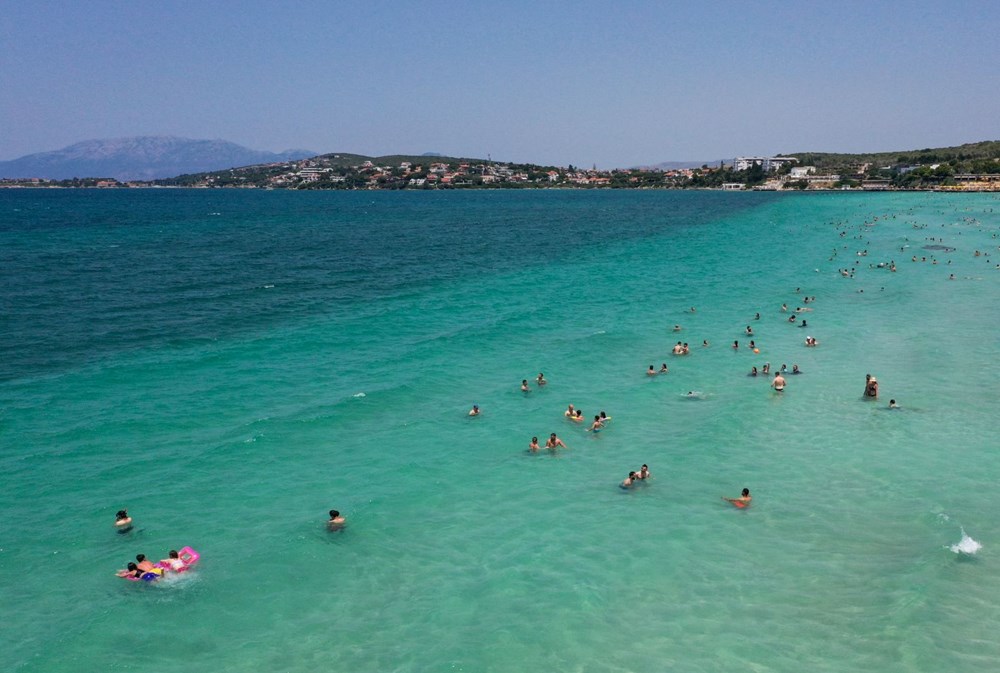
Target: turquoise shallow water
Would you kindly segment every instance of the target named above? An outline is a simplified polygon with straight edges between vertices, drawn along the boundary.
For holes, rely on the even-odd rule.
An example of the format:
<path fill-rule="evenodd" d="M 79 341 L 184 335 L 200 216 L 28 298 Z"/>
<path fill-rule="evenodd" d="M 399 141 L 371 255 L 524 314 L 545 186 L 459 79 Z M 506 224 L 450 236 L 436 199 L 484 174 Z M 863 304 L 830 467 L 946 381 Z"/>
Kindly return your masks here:
<path fill-rule="evenodd" d="M 1000 616 L 999 525 L 990 505 L 1000 471 L 996 445 L 1000 199 L 991 195 L 885 194 L 802 195 L 638 192 L 498 192 L 422 194 L 7 190 L 0 193 L 0 463 L 2 467 L 0 575 L 6 627 L 0 632 L 0 658 L 6 670 L 307 671 L 715 671 L 737 666 L 762 671 L 938 671 L 996 667 L 1000 657 L 993 626 Z M 112 573 L 139 551 L 155 557 L 187 543 L 204 554 L 198 571 L 151 586 L 122 582 Z M 747 371 L 766 362 L 803 368 L 780 397 Z M 562 418 L 567 403 L 615 419 L 594 437 Z M 556 431 L 571 448 L 555 454 L 528 455 L 528 439 Z M 803 295 L 816 295 L 807 330 L 791 325 L 780 305 L 800 306 Z M 645 461 L 655 478 L 629 492 L 616 484 Z M 719 499 L 747 485 L 755 495 L 752 507 L 740 512 Z M 122 506 L 137 520 L 134 532 L 117 536 L 110 523 Z M 322 523 L 333 506 L 348 516 L 347 529 L 331 535 Z M 879 402 L 860 400 L 867 371 L 881 381 Z M 964 531 L 983 546 L 973 555 L 952 552 Z M 541 371 L 551 383 L 524 395 L 518 384 Z M 693 345 L 690 357 L 669 355 L 678 338 Z M 761 354 L 749 353 L 744 327 L 750 324 Z M 671 373 L 647 378 L 646 367 L 663 362 Z M 894 259 L 898 272 L 868 267 Z"/>

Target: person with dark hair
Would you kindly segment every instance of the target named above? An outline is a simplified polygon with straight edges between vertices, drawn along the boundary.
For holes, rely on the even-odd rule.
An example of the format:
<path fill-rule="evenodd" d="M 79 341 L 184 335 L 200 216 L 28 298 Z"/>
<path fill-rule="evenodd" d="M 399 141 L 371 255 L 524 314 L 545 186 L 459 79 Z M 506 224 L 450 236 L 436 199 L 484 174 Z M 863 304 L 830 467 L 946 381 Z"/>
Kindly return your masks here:
<path fill-rule="evenodd" d="M 743 488 L 740 496 L 736 498 L 731 498 L 723 496 L 722 499 L 727 501 L 739 508 L 746 508 L 751 502 L 752 498 L 748 488 Z"/>
<path fill-rule="evenodd" d="M 338 531 L 342 529 L 346 522 L 346 518 L 337 510 L 333 509 L 329 511 L 329 519 L 327 523 L 328 530 L 333 531 Z"/>
<path fill-rule="evenodd" d="M 137 579 L 141 577 L 143 573 L 134 562 L 129 562 L 126 569 L 120 570 L 116 573 L 117 576 L 123 578 L 133 578 Z"/>
<path fill-rule="evenodd" d="M 138 569 L 144 572 L 151 572 L 155 569 L 155 565 L 150 561 L 146 557 L 144 554 L 136 554 L 136 560 Z"/>
<path fill-rule="evenodd" d="M 115 527 L 122 533 L 126 532 L 132 528 L 132 518 L 128 515 L 127 510 L 123 509 L 118 511 L 116 514 Z"/>

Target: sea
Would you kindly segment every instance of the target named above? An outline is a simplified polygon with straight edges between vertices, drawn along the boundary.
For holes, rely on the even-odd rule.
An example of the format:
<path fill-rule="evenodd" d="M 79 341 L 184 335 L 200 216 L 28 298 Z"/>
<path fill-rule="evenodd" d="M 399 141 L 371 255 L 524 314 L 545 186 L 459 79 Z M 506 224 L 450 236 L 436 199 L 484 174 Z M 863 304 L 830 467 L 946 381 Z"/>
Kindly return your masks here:
<path fill-rule="evenodd" d="M 1000 337 L 1000 194 L 635 191 L 305 192 L 241 190 L 80 190 L 0 189 L 0 669 L 15 672 L 607 672 L 935 672 L 1000 669 L 1000 518 L 994 510 L 1000 473 L 997 415 Z M 157 560 L 186 545 L 201 554 L 192 570 L 149 583 L 124 581 L 114 574 L 140 553 Z M 567 446 L 530 453 L 529 440 L 553 433 Z M 626 489 L 619 484 L 644 463 L 653 476 Z M 771 387 L 774 372 L 796 365 L 782 393 Z M 134 519 L 127 533 L 112 525 L 120 508 Z M 880 383 L 877 400 L 862 396 L 869 373 Z M 600 410 L 612 418 L 598 433 L 587 431 Z M 340 530 L 326 526 L 331 508 L 347 518 Z M 753 495 L 749 508 L 730 504 L 744 487 Z M 563 416 L 570 403 L 584 412 L 585 424 Z M 671 354 L 676 342 L 689 343 L 689 355 Z"/>

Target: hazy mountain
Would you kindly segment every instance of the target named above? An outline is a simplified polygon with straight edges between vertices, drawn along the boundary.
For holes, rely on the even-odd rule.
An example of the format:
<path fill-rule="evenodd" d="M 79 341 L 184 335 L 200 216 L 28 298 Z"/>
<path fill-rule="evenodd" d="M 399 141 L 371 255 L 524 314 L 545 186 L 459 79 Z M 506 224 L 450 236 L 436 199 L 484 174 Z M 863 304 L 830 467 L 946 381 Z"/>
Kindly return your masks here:
<path fill-rule="evenodd" d="M 32 178 L 64 179 L 76 177 L 109 177 L 121 180 L 146 180 L 258 164 L 293 160 L 316 156 L 316 152 L 305 150 L 289 150 L 279 153 L 255 150 L 221 140 L 198 140 L 164 136 L 142 136 L 138 137 L 84 141 L 55 151 L 32 154 L 9 161 L 0 161 L 0 178 Z"/>
<path fill-rule="evenodd" d="M 669 161 L 651 165 L 647 165 L 635 168 L 666 170 L 671 170 L 691 168 L 699 168 L 704 165 L 712 167 L 717 167 L 721 161 L 715 160 L 713 161 Z"/>

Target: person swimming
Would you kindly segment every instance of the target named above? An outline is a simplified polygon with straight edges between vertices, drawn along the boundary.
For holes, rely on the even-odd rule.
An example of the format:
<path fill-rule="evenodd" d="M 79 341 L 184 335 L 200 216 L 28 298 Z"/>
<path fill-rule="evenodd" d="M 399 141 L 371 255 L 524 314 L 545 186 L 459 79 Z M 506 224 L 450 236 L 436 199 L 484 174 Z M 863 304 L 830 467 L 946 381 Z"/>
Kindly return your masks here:
<path fill-rule="evenodd" d="M 635 471 L 630 471 L 627 477 L 619 484 L 622 489 L 627 489 L 631 488 L 634 482 L 637 478 Z"/>
<path fill-rule="evenodd" d="M 743 488 L 740 496 L 736 498 L 730 498 L 722 495 L 722 499 L 731 503 L 740 508 L 745 508 L 751 503 L 752 499 L 748 488 Z"/>
<path fill-rule="evenodd" d="M 657 375 L 657 373 L 654 367 L 655 366 L 651 364 L 648 369 L 647 371 L 647 375 L 649 376 L 653 376 Z"/>
<path fill-rule="evenodd" d="M 472 408 L 468 413 L 469 416 L 476 416 L 480 414 L 480 410 L 478 406 L 474 404 Z"/>
<path fill-rule="evenodd" d="M 648 479 L 651 475 L 648 468 L 648 464 L 643 464 L 640 469 L 636 476 L 639 480 L 643 480 Z"/>
<path fill-rule="evenodd" d="M 864 392 L 864 397 L 875 399 L 878 395 L 878 383 L 877 378 L 870 375 L 866 375 L 866 384 Z"/>
<path fill-rule="evenodd" d="M 550 436 L 546 442 L 546 448 L 552 449 L 556 449 L 557 447 L 568 448 L 564 442 L 553 432 Z"/>
<path fill-rule="evenodd" d="M 521 385 L 521 390 L 524 392 L 530 392 L 530 389 L 528 385 L 527 379 L 523 379 Z"/>
<path fill-rule="evenodd" d="M 668 373 L 668 368 L 666 364 L 667 363 L 662 363 L 660 368 L 659 373 Z"/>
<path fill-rule="evenodd" d="M 583 413 L 581 410 L 577 409 L 575 415 L 569 418 L 573 421 L 576 422 L 581 422 L 585 419 L 583 417 Z"/>
<path fill-rule="evenodd" d="M 136 562 L 138 569 L 144 572 L 150 572 L 155 569 L 155 565 L 150 561 L 147 558 L 144 554 L 136 554 Z"/>
<path fill-rule="evenodd" d="M 529 452 L 536 453 L 540 448 L 537 436 L 533 436 L 529 444 Z"/>
<path fill-rule="evenodd" d="M 576 415 L 576 411 L 573 404 L 568 404 L 567 410 L 564 412 L 564 416 L 572 418 Z"/>
<path fill-rule="evenodd" d="M 802 372 L 797 364 L 793 364 L 791 373 L 794 375 L 801 374 Z"/>
<path fill-rule="evenodd" d="M 602 422 L 602 424 L 606 424 L 612 419 L 606 413 L 606 412 L 602 410 L 599 415 Z"/>
<path fill-rule="evenodd" d="M 329 511 L 329 518 L 327 522 L 327 525 L 330 530 L 339 530 L 346 524 L 346 518 L 337 510 L 333 509 Z"/>
<path fill-rule="evenodd" d="M 889 403 L 889 409 L 901 409 L 901 407 L 897 404 L 895 399 L 891 399 Z"/>
<path fill-rule="evenodd" d="M 752 366 L 752 368 L 748 376 L 754 377 L 758 376 L 758 370 L 756 366 Z"/>
<path fill-rule="evenodd" d="M 126 533 L 132 529 L 132 518 L 128 515 L 127 510 L 123 509 L 118 511 L 116 514 L 116 519 L 114 523 L 115 527 L 117 528 L 119 533 Z"/>
<path fill-rule="evenodd" d="M 544 378 L 544 374 L 540 372 L 536 378 L 536 384 L 540 386 L 545 385 L 547 384 L 547 380 Z"/>

